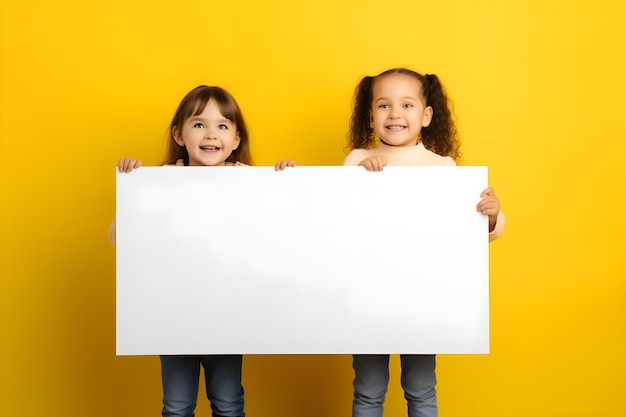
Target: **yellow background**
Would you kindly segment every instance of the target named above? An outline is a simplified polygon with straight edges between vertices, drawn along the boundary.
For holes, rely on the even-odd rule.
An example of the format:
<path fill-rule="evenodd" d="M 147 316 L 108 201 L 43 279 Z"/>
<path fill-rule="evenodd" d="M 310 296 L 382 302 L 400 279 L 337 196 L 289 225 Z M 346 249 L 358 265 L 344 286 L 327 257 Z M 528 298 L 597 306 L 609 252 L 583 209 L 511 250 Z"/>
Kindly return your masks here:
<path fill-rule="evenodd" d="M 8 416 L 154 416 L 160 414 L 160 365 L 157 357 L 115 357 L 115 253 L 106 236 L 115 206 L 114 166 L 120 157 L 133 156 L 153 166 L 164 158 L 166 128 L 181 97 L 197 84 L 223 85 L 237 98 L 249 123 L 257 165 L 270 165 L 279 159 L 293 158 L 303 165 L 341 164 L 353 90 L 360 77 L 400 65 L 439 75 L 449 91 L 458 117 L 465 165 L 486 165 L 508 221 L 503 238 L 491 244 L 491 355 L 442 355 L 438 357 L 439 399 L 441 417 L 626 416 L 626 307 L 624 130 L 626 1 L 614 0 L 473 1 L 259 0 L 198 1 L 180 0 L 72 1 L 0 0 L 1 277 L 0 414 Z M 348 355 L 245 356 L 244 379 L 249 417 L 344 417 L 350 415 L 352 370 Z M 394 355 L 385 417 L 407 415 L 399 381 L 398 358 Z M 200 397 L 197 416 L 209 416 L 208 400 Z"/>

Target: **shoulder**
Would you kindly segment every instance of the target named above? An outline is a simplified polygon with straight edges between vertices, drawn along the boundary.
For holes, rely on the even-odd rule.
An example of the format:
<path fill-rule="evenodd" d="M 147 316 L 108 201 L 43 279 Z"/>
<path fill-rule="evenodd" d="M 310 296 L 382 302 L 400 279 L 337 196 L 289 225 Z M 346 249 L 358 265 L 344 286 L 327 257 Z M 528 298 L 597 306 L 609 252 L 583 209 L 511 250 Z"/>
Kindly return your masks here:
<path fill-rule="evenodd" d="M 343 162 L 343 166 L 356 166 L 362 161 L 369 156 L 370 156 L 371 150 L 363 149 L 354 149 L 347 155 Z"/>
<path fill-rule="evenodd" d="M 443 158 L 442 161 L 444 166 L 456 166 L 456 162 L 455 161 L 452 157 L 448 156 L 444 156 L 446 157 L 440 157 Z"/>
<path fill-rule="evenodd" d="M 443 156 L 431 151 L 427 149 L 420 143 L 416 149 L 419 154 L 420 159 L 424 159 L 422 163 L 425 165 L 446 166 L 456 166 L 455 160 L 449 156 Z"/>

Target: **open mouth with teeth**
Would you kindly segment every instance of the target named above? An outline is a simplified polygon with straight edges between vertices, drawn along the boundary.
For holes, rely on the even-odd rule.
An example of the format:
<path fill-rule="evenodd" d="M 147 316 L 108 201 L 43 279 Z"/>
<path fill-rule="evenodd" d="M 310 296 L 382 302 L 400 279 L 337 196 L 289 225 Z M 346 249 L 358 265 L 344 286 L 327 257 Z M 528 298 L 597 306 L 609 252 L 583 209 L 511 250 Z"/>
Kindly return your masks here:
<path fill-rule="evenodd" d="M 211 152 L 220 150 L 220 148 L 219 147 L 211 146 L 201 146 L 200 149 L 204 151 Z"/>
<path fill-rule="evenodd" d="M 385 127 L 388 130 L 397 131 L 402 130 L 406 128 L 406 126 L 400 125 L 389 125 Z"/>

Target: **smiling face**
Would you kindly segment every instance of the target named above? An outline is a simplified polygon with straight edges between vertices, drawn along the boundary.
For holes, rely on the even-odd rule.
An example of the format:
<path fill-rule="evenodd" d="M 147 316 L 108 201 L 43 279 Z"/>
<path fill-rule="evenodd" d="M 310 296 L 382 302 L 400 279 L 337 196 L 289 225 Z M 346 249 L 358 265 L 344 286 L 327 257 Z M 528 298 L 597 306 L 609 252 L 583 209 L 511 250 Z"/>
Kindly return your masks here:
<path fill-rule="evenodd" d="M 221 114 L 218 104 L 214 99 L 210 99 L 201 114 L 193 115 L 185 120 L 180 127 L 175 125 L 172 131 L 175 141 L 181 146 L 186 147 L 189 157 L 189 166 L 216 166 L 225 165 L 226 160 L 239 145 L 240 137 L 235 124 Z"/>
<path fill-rule="evenodd" d="M 386 144 L 392 146 L 414 146 L 419 144 L 421 128 L 429 126 L 432 116 L 432 108 L 425 105 L 425 100 L 423 96 L 421 83 L 414 77 L 404 74 L 389 74 L 375 80 L 372 89 L 372 105 L 370 119 L 370 125 L 374 130 L 379 138 Z"/>

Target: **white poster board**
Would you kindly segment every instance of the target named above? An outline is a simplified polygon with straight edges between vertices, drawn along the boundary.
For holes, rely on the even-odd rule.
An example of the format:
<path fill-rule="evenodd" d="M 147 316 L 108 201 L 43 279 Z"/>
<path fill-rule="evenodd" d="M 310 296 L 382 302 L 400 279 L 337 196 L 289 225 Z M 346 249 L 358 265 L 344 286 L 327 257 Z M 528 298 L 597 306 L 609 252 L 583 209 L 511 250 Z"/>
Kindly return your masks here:
<path fill-rule="evenodd" d="M 378 353 L 489 353 L 488 218 L 475 210 L 481 191 L 487 187 L 487 167 L 387 167 L 381 172 L 371 172 L 361 167 L 297 167 L 276 173 L 272 167 L 143 167 L 128 174 L 117 174 L 117 355 L 183 354 Z"/>

